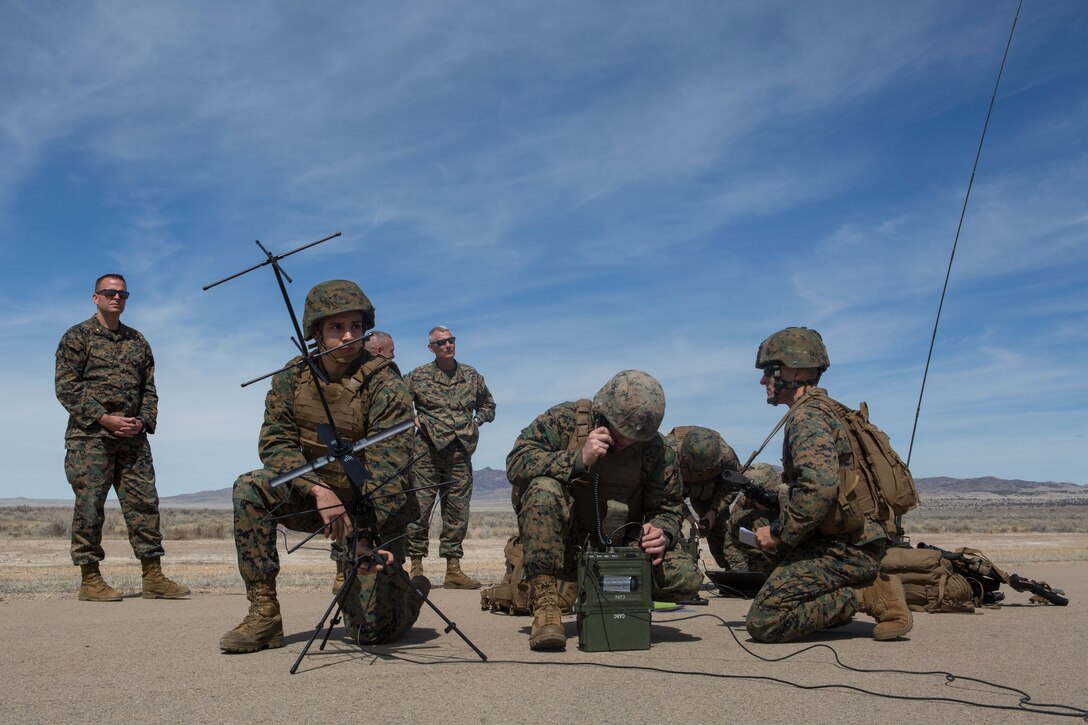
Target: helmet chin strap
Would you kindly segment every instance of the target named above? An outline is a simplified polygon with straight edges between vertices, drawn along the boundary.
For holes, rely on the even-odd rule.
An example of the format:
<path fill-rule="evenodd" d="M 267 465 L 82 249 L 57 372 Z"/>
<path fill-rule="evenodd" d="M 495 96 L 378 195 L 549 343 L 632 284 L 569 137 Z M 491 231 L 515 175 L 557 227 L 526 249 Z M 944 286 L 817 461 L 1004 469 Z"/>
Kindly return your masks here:
<path fill-rule="evenodd" d="M 786 381 L 781 378 L 781 366 L 773 363 L 764 367 L 764 373 L 774 379 L 774 397 L 766 399 L 768 404 L 775 406 L 779 404 L 778 398 L 782 391 L 788 389 L 795 389 L 808 386 L 814 386 L 818 384 L 819 380 L 819 375 L 814 379 Z"/>

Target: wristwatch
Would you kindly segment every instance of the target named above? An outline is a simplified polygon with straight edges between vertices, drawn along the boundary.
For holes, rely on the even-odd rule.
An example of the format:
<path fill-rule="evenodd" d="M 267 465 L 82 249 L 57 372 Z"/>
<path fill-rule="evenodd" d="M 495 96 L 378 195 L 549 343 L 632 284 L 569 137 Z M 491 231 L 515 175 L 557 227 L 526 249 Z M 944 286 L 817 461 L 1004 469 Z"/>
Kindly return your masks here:
<path fill-rule="evenodd" d="M 780 533 L 781 529 L 780 521 L 777 519 L 772 521 L 770 525 L 770 531 L 771 535 L 775 537 L 780 539 L 781 537 Z"/>

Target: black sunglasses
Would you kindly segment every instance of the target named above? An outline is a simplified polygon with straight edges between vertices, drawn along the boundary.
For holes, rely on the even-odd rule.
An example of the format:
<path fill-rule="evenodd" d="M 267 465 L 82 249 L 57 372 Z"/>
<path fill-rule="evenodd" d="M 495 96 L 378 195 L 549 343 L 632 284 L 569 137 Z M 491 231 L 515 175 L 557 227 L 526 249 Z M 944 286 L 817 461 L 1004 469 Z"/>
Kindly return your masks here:
<path fill-rule="evenodd" d="M 447 345 L 451 345 L 455 343 L 455 337 L 451 336 L 451 337 L 433 341 L 431 344 L 438 347 L 443 347 Z"/>
<path fill-rule="evenodd" d="M 105 296 L 111 298 L 118 295 L 122 300 L 127 300 L 131 294 L 126 290 L 103 289 L 96 291 L 96 294 Z"/>

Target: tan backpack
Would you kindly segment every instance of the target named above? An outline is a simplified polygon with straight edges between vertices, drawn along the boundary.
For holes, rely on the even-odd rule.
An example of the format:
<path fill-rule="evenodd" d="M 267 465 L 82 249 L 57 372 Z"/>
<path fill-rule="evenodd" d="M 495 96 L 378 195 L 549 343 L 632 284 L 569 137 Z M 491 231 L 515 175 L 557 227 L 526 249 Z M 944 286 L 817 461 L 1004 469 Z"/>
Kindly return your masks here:
<path fill-rule="evenodd" d="M 920 500 L 912 475 L 891 445 L 887 435 L 869 421 L 869 411 L 866 403 L 862 401 L 858 410 L 854 410 L 826 396 L 813 396 L 808 399 L 837 417 L 845 426 L 853 453 L 853 463 L 850 469 L 844 469 L 837 497 L 837 504 L 819 527 L 820 533 L 833 534 L 854 530 L 861 527 L 866 519 L 882 523 L 889 533 L 896 533 L 895 519 L 917 506 Z"/>
<path fill-rule="evenodd" d="M 530 586 L 524 576 L 523 551 L 520 535 L 516 534 L 509 538 L 504 548 L 506 571 L 501 582 L 481 591 L 481 609 L 495 613 L 504 613 L 510 615 L 531 615 Z M 560 580 L 559 589 L 560 609 L 563 614 L 571 614 L 577 597 L 577 585 L 573 582 Z"/>
<path fill-rule="evenodd" d="M 955 572 L 950 562 L 941 556 L 939 551 L 928 549 L 894 548 L 888 550 L 880 566 L 881 572 L 898 576 L 902 581 L 908 606 L 911 610 L 921 612 L 951 612 L 972 613 L 975 608 L 973 588 L 965 577 Z"/>

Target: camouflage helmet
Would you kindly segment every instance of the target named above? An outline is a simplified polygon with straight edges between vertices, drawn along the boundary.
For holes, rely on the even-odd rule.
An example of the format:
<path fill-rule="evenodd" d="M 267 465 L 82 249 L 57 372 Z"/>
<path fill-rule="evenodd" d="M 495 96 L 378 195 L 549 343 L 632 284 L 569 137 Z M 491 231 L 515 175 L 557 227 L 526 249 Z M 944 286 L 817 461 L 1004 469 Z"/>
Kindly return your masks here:
<path fill-rule="evenodd" d="M 755 364 L 756 368 L 762 369 L 771 364 L 776 363 L 797 369 L 816 368 L 823 372 L 830 366 L 829 357 L 821 336 L 817 331 L 803 327 L 788 327 L 771 335 L 762 342 L 758 350 Z"/>
<path fill-rule="evenodd" d="M 375 323 L 375 311 L 373 305 L 356 283 L 346 280 L 330 280 L 314 286 L 306 296 L 302 327 L 307 340 L 313 339 L 313 328 L 326 318 L 344 312 L 361 311 L 364 331 L 373 328 Z"/>
<path fill-rule="evenodd" d="M 593 410 L 603 416 L 623 436 L 637 442 L 651 441 L 657 434 L 665 411 L 665 396 L 660 383 L 647 373 L 637 370 L 625 370 L 616 374 L 593 397 Z"/>
<path fill-rule="evenodd" d="M 782 482 L 782 477 L 780 472 L 771 465 L 766 463 L 753 463 L 745 473 L 746 478 L 753 483 L 770 492 L 777 493 Z"/>
<path fill-rule="evenodd" d="M 725 456 L 720 435 L 711 429 L 700 427 L 693 427 L 684 437 L 678 455 L 682 468 L 697 479 L 701 478 L 707 475 L 715 475 L 721 472 Z"/>

